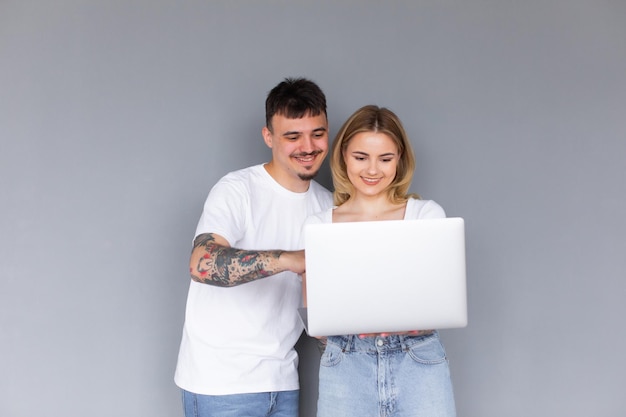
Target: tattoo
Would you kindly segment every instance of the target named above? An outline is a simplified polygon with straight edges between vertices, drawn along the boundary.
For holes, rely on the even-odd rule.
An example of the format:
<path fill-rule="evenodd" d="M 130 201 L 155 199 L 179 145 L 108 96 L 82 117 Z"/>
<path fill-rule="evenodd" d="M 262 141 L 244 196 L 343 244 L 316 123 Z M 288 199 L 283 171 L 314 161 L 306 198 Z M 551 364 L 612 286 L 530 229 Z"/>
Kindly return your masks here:
<path fill-rule="evenodd" d="M 190 272 L 193 280 L 202 283 L 224 287 L 231 287 L 273 275 L 281 271 L 277 269 L 276 261 L 283 252 L 279 250 L 267 251 L 249 251 L 223 246 L 216 243 L 213 234 L 201 234 L 195 239 Z M 194 257 L 199 257 L 194 263 Z"/>

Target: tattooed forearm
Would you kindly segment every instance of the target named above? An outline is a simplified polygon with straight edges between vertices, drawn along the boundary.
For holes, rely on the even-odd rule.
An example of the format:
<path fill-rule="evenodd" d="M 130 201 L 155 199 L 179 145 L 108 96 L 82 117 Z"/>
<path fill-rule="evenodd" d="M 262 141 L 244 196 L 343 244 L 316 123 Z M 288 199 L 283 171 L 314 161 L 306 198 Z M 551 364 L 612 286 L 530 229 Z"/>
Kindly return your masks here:
<path fill-rule="evenodd" d="M 270 251 L 247 251 L 220 245 L 216 243 L 213 234 L 202 234 L 195 239 L 190 265 L 191 278 L 195 281 L 211 285 L 226 287 L 235 286 L 272 275 L 282 271 L 278 265 L 278 259 L 283 251 L 278 250 Z"/>

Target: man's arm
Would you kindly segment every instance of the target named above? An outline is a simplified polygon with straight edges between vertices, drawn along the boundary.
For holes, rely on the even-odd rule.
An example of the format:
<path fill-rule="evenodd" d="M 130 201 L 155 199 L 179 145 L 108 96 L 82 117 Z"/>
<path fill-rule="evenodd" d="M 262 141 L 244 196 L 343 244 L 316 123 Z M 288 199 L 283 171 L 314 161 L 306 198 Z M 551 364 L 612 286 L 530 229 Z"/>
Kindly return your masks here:
<path fill-rule="evenodd" d="M 257 251 L 232 248 L 225 239 L 218 235 L 211 233 L 198 235 L 195 239 L 190 260 L 190 273 L 193 280 L 200 283 L 223 287 L 230 287 L 270 276 L 287 270 L 299 273 L 304 272 L 304 251 L 287 251 L 279 250 Z"/>

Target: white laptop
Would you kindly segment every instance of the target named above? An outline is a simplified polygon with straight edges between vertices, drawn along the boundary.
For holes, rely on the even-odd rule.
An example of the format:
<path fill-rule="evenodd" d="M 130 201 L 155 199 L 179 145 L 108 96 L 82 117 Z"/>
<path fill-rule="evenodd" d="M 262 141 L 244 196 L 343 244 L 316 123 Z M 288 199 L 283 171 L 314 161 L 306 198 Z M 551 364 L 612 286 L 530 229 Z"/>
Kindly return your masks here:
<path fill-rule="evenodd" d="M 305 241 L 307 296 L 307 308 L 299 311 L 309 336 L 321 336 L 451 328 L 458 328 L 467 326 L 467 308 L 464 219 L 460 218 L 432 219 L 316 224 L 305 225 Z"/>

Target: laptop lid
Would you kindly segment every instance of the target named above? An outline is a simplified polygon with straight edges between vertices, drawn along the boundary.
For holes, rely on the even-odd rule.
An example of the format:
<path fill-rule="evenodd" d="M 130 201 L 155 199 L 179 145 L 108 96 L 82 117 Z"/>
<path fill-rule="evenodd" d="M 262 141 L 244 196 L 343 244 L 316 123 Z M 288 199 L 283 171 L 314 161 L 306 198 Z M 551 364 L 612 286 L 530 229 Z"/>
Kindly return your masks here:
<path fill-rule="evenodd" d="M 466 276 L 464 222 L 461 217 L 435 219 L 402 220 L 321 224 L 310 224 L 305 226 L 306 277 L 307 283 L 307 308 L 300 311 L 307 333 L 312 336 L 372 333 L 465 327 L 467 323 Z"/>

